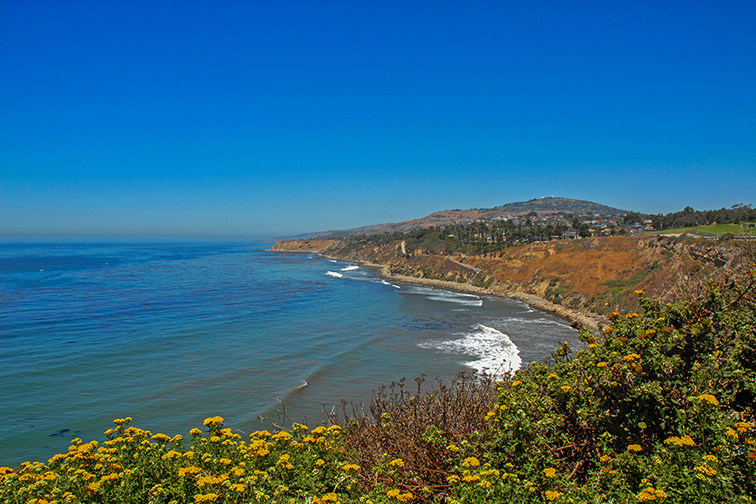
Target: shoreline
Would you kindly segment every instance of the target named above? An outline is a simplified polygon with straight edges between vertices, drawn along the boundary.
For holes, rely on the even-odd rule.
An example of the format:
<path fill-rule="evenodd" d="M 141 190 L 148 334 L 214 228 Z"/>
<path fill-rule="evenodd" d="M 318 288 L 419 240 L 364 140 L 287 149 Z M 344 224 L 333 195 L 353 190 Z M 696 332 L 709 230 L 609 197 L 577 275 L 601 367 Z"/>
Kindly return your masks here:
<path fill-rule="evenodd" d="M 411 284 L 425 285 L 453 290 L 493 296 L 512 299 L 523 302 L 537 310 L 553 314 L 568 321 L 573 328 L 581 326 L 596 334 L 600 334 L 603 327 L 610 326 L 609 320 L 599 314 L 556 304 L 544 298 L 531 294 L 520 292 L 481 288 L 473 285 L 442 280 L 407 276 L 391 273 L 389 265 L 372 263 L 371 262 L 354 260 L 345 260 L 378 269 L 381 277 Z M 321 253 L 317 254 L 326 259 L 346 261 L 342 258 Z"/>

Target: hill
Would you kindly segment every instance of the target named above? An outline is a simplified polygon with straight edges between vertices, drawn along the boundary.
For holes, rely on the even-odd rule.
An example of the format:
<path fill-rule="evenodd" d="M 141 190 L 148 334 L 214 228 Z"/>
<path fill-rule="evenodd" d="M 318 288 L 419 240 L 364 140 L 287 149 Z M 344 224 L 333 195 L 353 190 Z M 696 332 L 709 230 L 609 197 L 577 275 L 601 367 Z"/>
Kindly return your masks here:
<path fill-rule="evenodd" d="M 560 214 L 566 219 L 575 216 L 593 216 L 597 215 L 622 217 L 630 212 L 593 202 L 560 197 L 546 197 L 522 202 L 514 202 L 491 208 L 482 208 L 462 210 L 458 209 L 438 211 L 424 217 L 402 222 L 371 225 L 353 229 L 310 234 L 310 236 L 337 238 L 362 234 L 371 234 L 387 232 L 406 232 L 416 229 L 440 226 L 463 224 L 480 221 L 488 222 L 497 220 L 516 219 L 535 211 L 540 216 L 552 216 Z"/>

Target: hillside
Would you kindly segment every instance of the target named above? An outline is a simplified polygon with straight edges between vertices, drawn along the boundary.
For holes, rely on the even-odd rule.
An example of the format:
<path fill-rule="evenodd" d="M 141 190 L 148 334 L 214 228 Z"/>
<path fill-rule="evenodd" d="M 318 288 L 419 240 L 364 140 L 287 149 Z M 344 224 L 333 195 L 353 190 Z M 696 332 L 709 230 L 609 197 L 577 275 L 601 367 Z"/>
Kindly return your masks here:
<path fill-rule="evenodd" d="M 623 215 L 629 213 L 627 210 L 623 210 L 588 201 L 559 197 L 545 197 L 522 202 L 509 203 L 495 208 L 492 210 L 519 215 L 525 214 L 529 212 L 546 213 L 555 213 L 559 212 L 572 213 L 578 215 Z"/>
<path fill-rule="evenodd" d="M 326 232 L 310 235 L 333 238 L 337 238 L 362 234 L 372 234 L 386 232 L 404 232 L 422 228 L 470 223 L 478 221 L 492 221 L 506 219 L 515 219 L 526 215 L 531 212 L 535 212 L 541 216 L 547 216 L 557 214 L 585 216 L 616 216 L 620 217 L 628 213 L 627 211 L 592 202 L 559 197 L 548 197 L 522 202 L 509 203 L 492 208 L 486 208 L 462 210 L 458 209 L 438 211 L 424 217 L 407 221 L 372 225 L 348 230 Z"/>

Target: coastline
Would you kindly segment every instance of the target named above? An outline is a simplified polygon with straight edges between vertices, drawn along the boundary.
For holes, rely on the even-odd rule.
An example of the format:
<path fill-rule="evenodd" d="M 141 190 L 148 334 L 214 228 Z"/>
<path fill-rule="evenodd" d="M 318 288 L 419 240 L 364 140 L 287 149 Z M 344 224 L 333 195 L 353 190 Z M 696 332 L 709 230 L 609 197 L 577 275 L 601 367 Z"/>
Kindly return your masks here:
<path fill-rule="evenodd" d="M 609 320 L 602 316 L 589 311 L 571 308 L 556 304 L 546 299 L 536 295 L 519 292 L 479 287 L 464 283 L 453 282 L 435 279 L 412 277 L 391 273 L 389 265 L 351 259 L 347 261 L 358 263 L 365 266 L 376 268 L 384 279 L 391 279 L 405 283 L 432 286 L 447 289 L 512 299 L 523 302 L 540 311 L 550 313 L 569 321 L 572 326 L 576 328 L 581 326 L 598 335 L 604 327 L 610 326 Z M 345 259 L 320 252 L 317 254 L 324 258 L 344 261 Z"/>

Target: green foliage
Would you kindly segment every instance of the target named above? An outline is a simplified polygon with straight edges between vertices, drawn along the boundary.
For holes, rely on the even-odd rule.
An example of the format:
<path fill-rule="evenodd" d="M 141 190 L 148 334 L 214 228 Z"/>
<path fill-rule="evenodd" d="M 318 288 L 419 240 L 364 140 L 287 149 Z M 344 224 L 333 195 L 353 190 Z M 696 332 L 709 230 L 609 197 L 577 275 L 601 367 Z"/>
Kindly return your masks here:
<path fill-rule="evenodd" d="M 740 278 L 712 284 L 703 298 L 664 306 L 637 291 L 644 314 L 615 314 L 601 341 L 583 330 L 580 337 L 590 346 L 571 359 L 565 358 L 570 349 L 565 345 L 555 353 L 553 366 L 533 364 L 518 372 L 511 384 L 500 388 L 498 401 L 489 415 L 491 434 L 476 456 L 506 476 L 465 483 L 463 471 L 453 493 L 464 502 L 484 502 L 495 499 L 506 502 L 633 502 L 637 501 L 690 502 L 750 502 L 756 491 L 756 437 L 753 432 L 756 391 L 756 321 L 753 271 Z"/>

